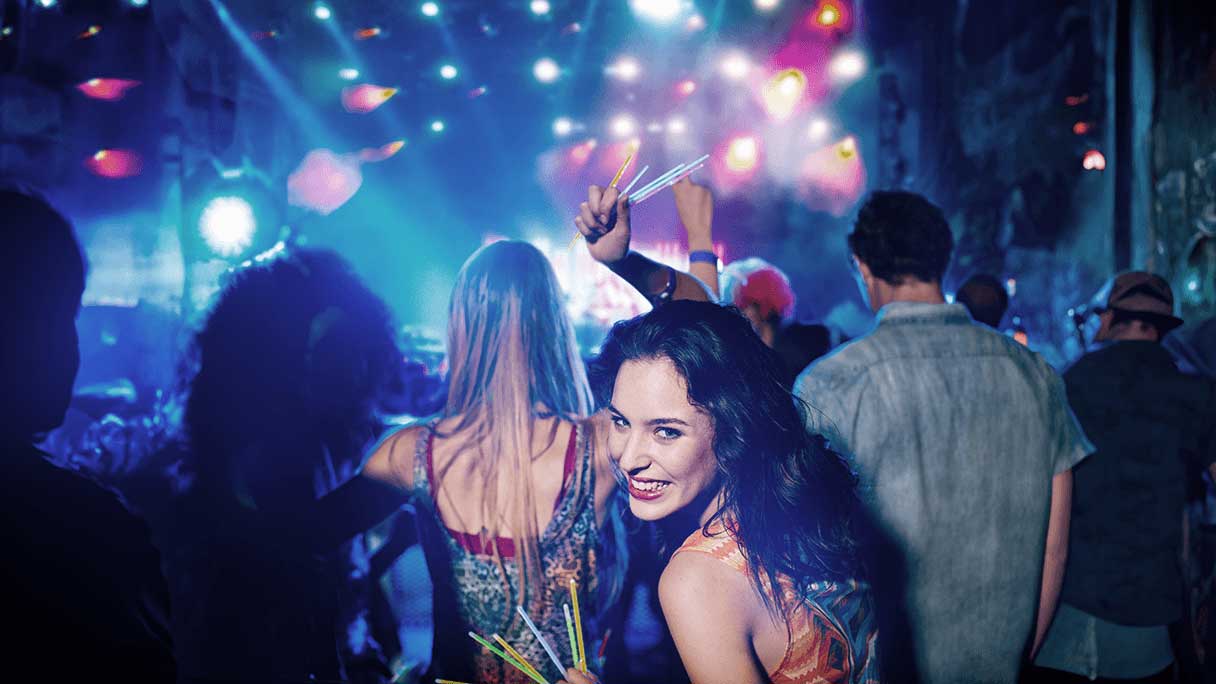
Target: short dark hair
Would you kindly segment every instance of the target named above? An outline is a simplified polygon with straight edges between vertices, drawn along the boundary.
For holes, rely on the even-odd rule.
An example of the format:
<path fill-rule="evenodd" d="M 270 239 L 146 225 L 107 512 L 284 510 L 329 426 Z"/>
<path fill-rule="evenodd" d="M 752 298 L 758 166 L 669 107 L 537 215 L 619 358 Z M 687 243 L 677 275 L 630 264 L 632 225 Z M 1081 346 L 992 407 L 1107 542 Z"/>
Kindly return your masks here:
<path fill-rule="evenodd" d="M 999 326 L 1008 307 L 1009 299 L 1005 285 L 993 276 L 985 274 L 976 274 L 967 279 L 959 289 L 956 295 L 956 301 L 964 305 L 974 320 L 995 328 Z"/>
<path fill-rule="evenodd" d="M 919 194 L 901 191 L 876 191 L 870 195 L 859 211 L 853 231 L 848 237 L 848 243 L 853 255 L 867 266 L 873 275 L 893 284 L 901 284 L 908 276 L 924 282 L 940 282 L 949 262 L 954 243 L 950 229 L 941 209 Z"/>

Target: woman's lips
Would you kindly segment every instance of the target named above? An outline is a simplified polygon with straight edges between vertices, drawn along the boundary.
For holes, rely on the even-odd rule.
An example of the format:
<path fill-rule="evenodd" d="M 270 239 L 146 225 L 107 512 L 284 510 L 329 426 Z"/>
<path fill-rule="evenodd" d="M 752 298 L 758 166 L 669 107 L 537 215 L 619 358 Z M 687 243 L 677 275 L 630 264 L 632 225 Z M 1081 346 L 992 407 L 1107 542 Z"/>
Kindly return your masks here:
<path fill-rule="evenodd" d="M 629 494 L 634 498 L 645 501 L 649 501 L 654 500 L 662 496 L 671 485 L 670 482 L 645 478 L 638 478 L 627 476 Z"/>

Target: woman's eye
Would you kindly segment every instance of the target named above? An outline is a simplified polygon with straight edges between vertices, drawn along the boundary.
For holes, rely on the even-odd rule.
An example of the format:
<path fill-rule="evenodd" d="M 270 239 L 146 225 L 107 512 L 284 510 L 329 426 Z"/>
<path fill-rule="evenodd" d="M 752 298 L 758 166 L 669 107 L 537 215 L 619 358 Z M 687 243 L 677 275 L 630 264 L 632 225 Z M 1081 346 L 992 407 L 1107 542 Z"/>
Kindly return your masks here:
<path fill-rule="evenodd" d="M 682 432 L 671 428 L 661 427 L 656 429 L 655 434 L 662 439 L 667 440 L 672 440 L 682 436 Z"/>
<path fill-rule="evenodd" d="M 625 429 L 629 427 L 628 423 L 623 417 L 619 416 L 612 416 L 611 420 L 614 426 L 618 428 Z"/>

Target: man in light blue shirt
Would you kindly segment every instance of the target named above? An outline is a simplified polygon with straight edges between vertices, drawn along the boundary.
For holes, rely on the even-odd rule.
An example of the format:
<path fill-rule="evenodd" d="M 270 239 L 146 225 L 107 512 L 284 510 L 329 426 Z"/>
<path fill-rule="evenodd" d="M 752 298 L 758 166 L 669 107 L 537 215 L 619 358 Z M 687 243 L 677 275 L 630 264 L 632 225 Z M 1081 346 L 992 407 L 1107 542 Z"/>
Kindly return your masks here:
<path fill-rule="evenodd" d="M 927 683 L 966 682 L 1015 682 L 1025 657 L 1038 646 L 1055 609 L 1065 564 L 1073 466 L 1092 450 L 1069 410 L 1061 379 L 1039 356 L 988 327 L 974 324 L 963 305 L 945 303 L 940 284 L 954 246 L 942 211 L 919 195 L 903 192 L 875 192 L 862 207 L 849 241 L 860 286 L 879 322 L 871 332 L 812 365 L 798 378 L 797 394 L 811 406 L 809 428 L 825 435 L 836 449 L 850 456 L 859 476 L 862 495 L 878 525 L 902 556 L 904 597 L 910 644 L 884 642 L 884 649 L 908 647 L 919 681 Z M 887 673 L 901 679 L 913 673 Z"/>

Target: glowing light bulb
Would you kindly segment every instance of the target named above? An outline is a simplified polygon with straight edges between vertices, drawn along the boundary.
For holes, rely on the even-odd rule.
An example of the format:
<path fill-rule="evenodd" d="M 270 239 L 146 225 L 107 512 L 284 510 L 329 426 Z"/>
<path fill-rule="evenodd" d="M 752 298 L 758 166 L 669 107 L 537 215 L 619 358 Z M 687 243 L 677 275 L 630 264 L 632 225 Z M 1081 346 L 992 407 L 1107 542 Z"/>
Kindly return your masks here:
<path fill-rule="evenodd" d="M 1096 170 L 1101 171 L 1106 168 L 1106 160 L 1104 155 L 1099 151 L 1095 149 L 1091 149 L 1086 152 L 1083 158 L 1083 168 L 1087 170 Z"/>
<path fill-rule="evenodd" d="M 830 28 L 840 24 L 844 16 L 841 7 L 837 4 L 829 0 L 822 3 L 815 11 L 813 15 L 815 23 L 819 26 L 825 28 Z"/>
<path fill-rule="evenodd" d="M 557 137 L 564 137 L 568 135 L 573 131 L 574 125 L 572 120 L 566 117 L 560 117 L 555 119 L 552 126 L 553 132 Z"/>
<path fill-rule="evenodd" d="M 737 81 L 745 78 L 749 73 L 751 66 L 749 60 L 741 53 L 736 52 L 728 55 L 721 61 L 720 66 L 721 73 L 728 79 Z"/>
<path fill-rule="evenodd" d="M 352 81 L 359 77 L 360 73 L 357 69 L 351 68 L 344 68 L 339 70 L 338 75 L 342 80 Z"/>
<path fill-rule="evenodd" d="M 683 8 L 680 0 L 630 0 L 630 6 L 634 13 L 641 19 L 660 24 L 669 24 L 680 16 Z"/>
<path fill-rule="evenodd" d="M 622 81 L 631 82 L 637 79 L 640 74 L 641 68 L 637 60 L 629 56 L 625 56 L 618 59 L 606 70 L 608 74 Z"/>
<path fill-rule="evenodd" d="M 754 4 L 757 9 L 765 12 L 770 11 L 779 6 L 781 0 L 754 0 Z"/>
<path fill-rule="evenodd" d="M 553 60 L 546 57 L 536 61 L 533 66 L 533 72 L 534 76 L 539 82 L 548 84 L 557 80 L 560 75 L 560 69 L 557 63 Z"/>
<path fill-rule="evenodd" d="M 429 127 L 432 132 L 437 133 L 442 133 L 446 128 L 445 124 L 443 120 L 436 119 L 431 122 Z"/>
<path fill-rule="evenodd" d="M 453 65 L 449 64 L 445 64 L 440 67 L 439 73 L 441 77 L 446 80 L 451 80 L 456 78 L 458 74 L 458 69 Z"/>
<path fill-rule="evenodd" d="M 533 0 L 530 4 L 530 9 L 533 14 L 540 16 L 548 14 L 551 10 L 550 2 L 547 0 Z"/>
<path fill-rule="evenodd" d="M 331 18 L 333 14 L 330 7 L 322 3 L 318 3 L 314 7 L 313 13 L 316 18 L 320 20 L 327 20 Z"/>
<path fill-rule="evenodd" d="M 725 162 L 728 169 L 737 173 L 744 173 L 750 171 L 756 167 L 759 154 L 759 144 L 755 137 L 748 136 L 733 139 L 728 146 Z"/>
<path fill-rule="evenodd" d="M 828 67 L 829 74 L 835 81 L 844 82 L 856 80 L 864 74 L 867 68 L 867 60 L 863 54 L 855 50 L 844 50 L 835 55 L 830 61 Z"/>
<path fill-rule="evenodd" d="M 440 11 L 439 5 L 434 2 L 424 2 L 419 9 L 424 16 L 430 17 L 434 17 L 438 15 Z"/>
<path fill-rule="evenodd" d="M 637 123 L 630 115 L 622 114 L 613 118 L 610 124 L 611 131 L 615 137 L 622 138 L 630 137 L 636 133 L 637 129 Z"/>

